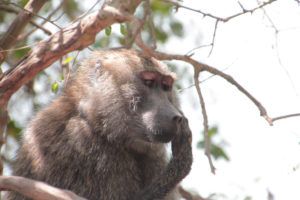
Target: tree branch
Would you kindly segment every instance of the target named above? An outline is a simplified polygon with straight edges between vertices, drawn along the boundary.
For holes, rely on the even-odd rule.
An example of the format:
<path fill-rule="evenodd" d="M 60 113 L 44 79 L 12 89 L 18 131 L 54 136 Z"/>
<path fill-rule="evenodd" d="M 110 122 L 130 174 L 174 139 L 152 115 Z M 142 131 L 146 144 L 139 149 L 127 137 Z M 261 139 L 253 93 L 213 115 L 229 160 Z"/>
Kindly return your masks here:
<path fill-rule="evenodd" d="M 43 27 L 44 24 L 48 22 L 53 23 L 54 23 L 51 19 L 52 16 L 57 13 L 59 9 L 63 6 L 64 2 L 65 1 L 61 1 L 61 3 L 45 18 L 47 19 L 43 19 L 44 21 L 38 26 L 42 27 Z M 37 30 L 37 29 L 39 27 L 35 28 L 26 33 L 24 33 L 20 35 L 19 34 L 18 41 L 21 41 L 27 38 L 28 37 Z M 51 31 L 49 35 L 53 34 L 51 33 Z"/>
<path fill-rule="evenodd" d="M 3 105 L 0 109 L 0 151 L 1 153 L 2 147 L 6 142 L 6 131 L 8 120 L 9 119 L 7 109 L 7 105 Z M 0 177 L 3 173 L 3 162 L 1 158 L 0 159 Z"/>
<path fill-rule="evenodd" d="M 278 0 L 270 0 L 266 2 L 265 2 L 258 6 L 254 8 L 250 9 L 242 9 L 242 11 L 227 17 L 220 17 L 213 14 L 208 13 L 200 10 L 185 6 L 175 1 L 171 0 L 160 0 L 162 1 L 173 4 L 174 6 L 178 8 L 182 8 L 195 12 L 202 14 L 205 17 L 209 17 L 215 19 L 219 21 L 226 22 L 230 21 L 232 19 L 247 13 L 252 13 L 257 10 L 266 6 Z M 239 5 L 241 6 L 240 2 Z"/>
<path fill-rule="evenodd" d="M 19 12 L 20 11 L 10 6 L 3 4 L 0 3 L 0 10 L 4 10 L 4 11 L 13 13 L 18 14 Z M 30 22 L 29 23 L 36 28 L 35 29 L 35 30 L 38 29 L 42 30 L 45 34 L 50 35 L 51 35 L 51 32 L 35 22 L 36 21 L 30 20 Z M 19 39 L 18 40 L 19 42 Z"/>
<path fill-rule="evenodd" d="M 76 194 L 70 191 L 56 188 L 45 183 L 26 178 L 15 176 L 0 176 L 0 191 L 14 191 L 34 200 L 41 200 L 39 199 L 48 200 L 86 200 L 86 199 L 76 195 Z"/>
<path fill-rule="evenodd" d="M 208 55 L 209 56 L 210 56 L 214 48 L 216 35 L 217 30 L 218 26 L 219 20 L 216 20 L 214 27 L 214 30 L 212 38 L 211 47 L 210 51 Z"/>
<path fill-rule="evenodd" d="M 74 22 L 69 26 L 57 32 L 47 39 L 40 42 L 32 50 L 27 57 L 20 61 L 18 66 L 5 73 L 0 78 L 0 106 L 4 105 L 9 100 L 10 96 L 22 86 L 34 77 L 38 73 L 50 65 L 64 55 L 72 51 L 82 49 L 93 43 L 97 33 L 114 23 L 119 23 L 132 20 L 132 15 L 129 13 L 133 13 L 140 2 L 140 0 L 136 0 L 132 1 L 128 0 L 115 0 L 105 4 L 99 11 L 87 15 L 80 20 Z"/>
<path fill-rule="evenodd" d="M 261 116 L 270 124 L 268 125 L 273 125 L 273 121 L 286 118 L 289 117 L 293 117 L 300 116 L 300 114 L 299 113 L 295 114 L 291 114 L 283 117 L 279 117 L 273 118 L 268 115 L 266 110 L 264 106 L 249 92 L 234 79 L 234 78 L 227 74 L 215 68 L 203 63 L 197 61 L 192 58 L 188 55 L 169 54 L 157 51 L 155 51 L 143 43 L 143 42 L 140 35 L 136 40 L 137 45 L 147 54 L 160 60 L 180 60 L 189 63 L 195 68 L 196 72 L 199 71 L 199 72 L 204 71 L 210 72 L 210 73 L 221 77 L 233 85 L 237 87 L 237 89 L 245 95 L 255 104 L 259 111 Z"/>
<path fill-rule="evenodd" d="M 282 119 L 284 119 L 292 117 L 300 117 L 300 113 L 297 113 L 293 114 L 285 115 L 281 116 L 272 118 L 272 122 Z"/>
<path fill-rule="evenodd" d="M 31 0 L 26 4 L 25 9 L 20 11 L 18 15 L 5 33 L 1 38 L 0 41 L 0 50 L 3 50 L 8 49 L 15 44 L 16 41 L 18 36 L 23 30 L 28 23 L 30 22 L 34 15 L 34 13 L 37 13 L 48 0 Z M 0 52 L 0 64 L 4 61 L 7 52 L 5 51 Z"/>
<path fill-rule="evenodd" d="M 145 45 L 142 40 L 141 37 L 137 37 L 136 43 L 144 52 L 160 60 L 180 60 L 189 63 L 197 69 L 194 70 L 205 71 L 206 71 L 223 78 L 238 88 L 238 90 L 242 92 L 244 94 L 256 105 L 260 112 L 260 115 L 265 118 L 270 125 L 272 125 L 272 118 L 269 117 L 266 110 L 259 101 L 255 98 L 234 79 L 229 75 L 215 68 L 203 63 L 197 61 L 187 55 L 167 54 L 162 52 L 156 51 L 153 50 Z"/>
<path fill-rule="evenodd" d="M 209 130 L 208 125 L 208 120 L 206 108 L 204 99 L 200 88 L 199 77 L 200 72 L 200 68 L 194 67 L 194 78 L 195 86 L 199 99 L 201 107 L 203 119 L 204 135 L 204 139 L 205 143 L 204 148 L 205 146 L 205 154 L 207 157 L 209 162 L 210 168 L 212 173 L 215 174 L 215 168 L 212 161 L 210 151 L 211 153 L 211 142 L 210 137 L 208 133 Z"/>

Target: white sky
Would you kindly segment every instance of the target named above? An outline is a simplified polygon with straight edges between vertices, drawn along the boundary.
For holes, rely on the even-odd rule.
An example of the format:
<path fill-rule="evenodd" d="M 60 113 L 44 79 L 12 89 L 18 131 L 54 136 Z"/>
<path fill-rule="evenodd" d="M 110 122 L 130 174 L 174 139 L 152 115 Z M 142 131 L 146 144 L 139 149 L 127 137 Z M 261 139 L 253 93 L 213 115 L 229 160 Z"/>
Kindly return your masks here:
<path fill-rule="evenodd" d="M 204 196 L 213 193 L 224 193 L 228 199 L 243 199 L 248 195 L 256 199 L 267 199 L 267 189 L 274 194 L 276 200 L 300 200 L 300 118 L 290 118 L 275 122 L 274 126 L 270 127 L 264 119 L 259 116 L 259 112 L 252 102 L 236 89 L 224 80 L 218 77 L 213 77 L 202 84 L 202 88 L 206 102 L 210 124 L 219 126 L 219 135 L 230 144 L 226 149 L 231 160 L 230 162 L 218 161 L 214 163 L 218 169 L 216 175 L 211 175 L 206 157 L 201 150 L 194 149 L 194 162 L 192 171 L 184 182 L 185 187 L 194 189 Z M 300 78 L 300 58 L 300 8 L 294 0 L 279 0 L 265 9 L 279 30 L 283 29 L 278 36 L 278 53 L 282 63 L 281 67 L 277 55 L 275 34 L 268 21 L 263 15 L 263 11 L 256 11 L 252 16 L 248 14 L 226 23 L 219 23 L 215 46 L 212 56 L 207 57 L 209 49 L 203 49 L 196 52 L 194 58 L 218 68 L 231 75 L 264 105 L 271 117 L 300 112 Z M 185 25 L 186 35 L 184 39 L 174 40 L 166 47 L 170 53 L 186 53 L 191 49 L 202 44 L 209 44 L 212 36 L 214 21 L 208 18 L 202 19 L 201 15 L 180 9 L 176 15 Z M 188 115 L 196 144 L 202 129 L 202 117 L 196 97 L 195 88 L 183 91 L 181 98 L 184 112 Z M 203 10 L 224 17 L 240 11 L 237 1 L 207 0 L 203 1 L 184 1 L 185 5 Z M 255 6 L 256 1 L 241 1 L 247 9 Z"/>

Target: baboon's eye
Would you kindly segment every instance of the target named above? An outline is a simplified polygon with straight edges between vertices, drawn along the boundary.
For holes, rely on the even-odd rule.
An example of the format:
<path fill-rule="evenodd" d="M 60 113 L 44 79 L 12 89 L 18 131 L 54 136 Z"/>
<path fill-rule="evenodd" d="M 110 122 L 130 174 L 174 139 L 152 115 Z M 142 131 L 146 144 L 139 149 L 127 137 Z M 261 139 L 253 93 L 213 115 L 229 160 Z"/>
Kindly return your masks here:
<path fill-rule="evenodd" d="M 171 86 L 166 84 L 162 84 L 162 89 L 165 91 L 169 91 L 173 88 Z"/>
<path fill-rule="evenodd" d="M 164 91 L 170 91 L 172 88 L 173 82 L 173 78 L 170 76 L 164 76 L 161 83 L 161 86 Z"/>
<path fill-rule="evenodd" d="M 150 88 L 154 86 L 154 80 L 144 80 L 144 84 L 148 87 L 150 87 Z"/>
<path fill-rule="evenodd" d="M 154 85 L 157 78 L 157 73 L 152 71 L 144 71 L 140 73 L 140 77 L 142 80 L 145 86 L 150 87 L 148 88 L 152 88 Z"/>

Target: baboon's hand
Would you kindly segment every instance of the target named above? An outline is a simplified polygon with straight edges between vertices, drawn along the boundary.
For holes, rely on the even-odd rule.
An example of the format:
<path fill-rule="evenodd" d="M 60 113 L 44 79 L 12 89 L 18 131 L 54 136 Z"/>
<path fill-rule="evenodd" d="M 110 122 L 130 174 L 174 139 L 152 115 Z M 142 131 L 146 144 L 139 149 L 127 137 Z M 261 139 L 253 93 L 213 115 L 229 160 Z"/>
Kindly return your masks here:
<path fill-rule="evenodd" d="M 167 166 L 165 171 L 161 175 L 156 177 L 151 184 L 133 198 L 135 200 L 141 200 L 139 199 L 146 200 L 163 199 L 171 190 L 175 188 L 178 183 L 188 174 L 191 168 L 192 160 L 192 152 L 191 143 L 192 137 L 190 129 L 188 125 L 188 121 L 185 117 L 179 125 L 178 130 L 175 137 L 172 141 L 172 158 Z"/>
<path fill-rule="evenodd" d="M 183 176 L 186 176 L 189 172 L 191 167 L 192 161 L 192 149 L 191 145 L 192 139 L 192 134 L 188 124 L 188 120 L 184 117 L 180 124 L 177 132 L 176 135 L 172 141 L 172 153 L 173 159 L 177 160 L 178 163 L 179 161 L 178 167 L 181 168 L 176 170 Z"/>

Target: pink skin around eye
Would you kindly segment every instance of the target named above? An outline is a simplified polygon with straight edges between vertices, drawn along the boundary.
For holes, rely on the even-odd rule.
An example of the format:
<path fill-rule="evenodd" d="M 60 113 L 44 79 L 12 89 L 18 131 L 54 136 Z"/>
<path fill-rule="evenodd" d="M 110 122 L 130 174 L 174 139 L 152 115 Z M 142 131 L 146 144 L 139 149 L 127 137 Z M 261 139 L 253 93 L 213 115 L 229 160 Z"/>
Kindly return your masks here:
<path fill-rule="evenodd" d="M 167 87 L 172 87 L 174 81 L 172 77 L 170 76 L 163 76 L 162 80 L 162 84 L 169 86 Z"/>
<path fill-rule="evenodd" d="M 156 72 L 148 71 L 144 71 L 140 73 L 141 78 L 144 80 L 153 80 L 157 79 L 158 74 Z"/>

